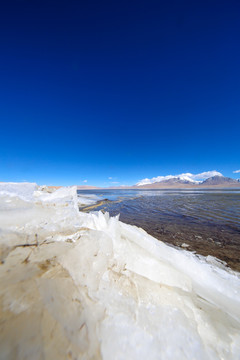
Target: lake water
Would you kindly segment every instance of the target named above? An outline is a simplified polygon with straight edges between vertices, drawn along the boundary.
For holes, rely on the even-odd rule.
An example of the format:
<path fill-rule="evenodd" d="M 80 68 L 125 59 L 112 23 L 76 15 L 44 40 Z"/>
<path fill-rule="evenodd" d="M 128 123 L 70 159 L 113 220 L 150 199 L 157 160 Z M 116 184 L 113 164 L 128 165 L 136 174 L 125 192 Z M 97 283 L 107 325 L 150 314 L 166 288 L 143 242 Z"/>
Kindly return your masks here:
<path fill-rule="evenodd" d="M 100 201 L 94 207 L 82 207 L 82 211 L 108 211 L 112 216 L 120 214 L 120 220 L 126 223 L 132 224 L 142 228 L 158 239 L 174 246 L 182 247 L 203 255 L 212 255 L 224 261 L 233 269 L 240 271 L 240 189 L 212 190 L 134 190 L 79 190 L 78 193 L 85 196 L 97 195 Z"/>

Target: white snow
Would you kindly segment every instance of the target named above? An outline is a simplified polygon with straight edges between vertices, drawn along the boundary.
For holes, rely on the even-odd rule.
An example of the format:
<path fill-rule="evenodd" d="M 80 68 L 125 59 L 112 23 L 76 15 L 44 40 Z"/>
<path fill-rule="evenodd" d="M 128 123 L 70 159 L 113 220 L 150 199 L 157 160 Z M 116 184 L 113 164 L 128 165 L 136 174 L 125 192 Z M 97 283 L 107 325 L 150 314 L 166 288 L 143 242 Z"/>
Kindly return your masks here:
<path fill-rule="evenodd" d="M 240 349 L 240 281 L 239 274 L 228 269 L 216 259 L 197 256 L 185 250 L 173 248 L 155 239 L 139 228 L 122 223 L 119 219 L 100 212 L 87 214 L 79 212 L 76 187 L 61 188 L 51 193 L 46 193 L 38 189 L 35 184 L 16 185 L 3 183 L 0 195 L 0 245 L 3 264 L 0 267 L 0 295 L 3 317 L 0 334 L 0 347 L 3 358 L 23 358 L 28 359 L 53 358 L 64 359 L 68 357 L 79 359 L 156 359 L 170 360 L 181 359 L 239 359 Z M 44 260 L 48 267 L 42 272 L 38 269 Z M 27 243 L 33 244 L 37 245 L 30 248 L 17 246 Z"/>

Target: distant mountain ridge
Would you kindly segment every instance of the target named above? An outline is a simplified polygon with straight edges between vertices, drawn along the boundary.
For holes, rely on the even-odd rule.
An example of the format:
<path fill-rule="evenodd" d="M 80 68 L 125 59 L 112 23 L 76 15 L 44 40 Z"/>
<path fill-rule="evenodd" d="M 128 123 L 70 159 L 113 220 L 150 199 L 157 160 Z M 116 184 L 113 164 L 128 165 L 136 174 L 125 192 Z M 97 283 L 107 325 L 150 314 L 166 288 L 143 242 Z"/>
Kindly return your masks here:
<path fill-rule="evenodd" d="M 179 177 L 179 176 L 168 178 L 170 179 L 165 179 L 151 183 L 145 184 L 141 184 L 143 185 L 138 184 L 131 186 L 112 186 L 104 189 L 184 189 L 219 188 L 232 188 L 236 187 L 236 188 L 240 187 L 240 181 L 232 178 L 216 175 L 211 177 L 210 177 L 201 182 L 190 179 L 188 181 L 187 177 Z M 93 186 L 86 185 L 77 186 L 79 190 L 95 190 L 104 188 Z"/>
<path fill-rule="evenodd" d="M 232 184 L 237 184 L 239 183 L 238 180 L 233 179 L 228 177 L 220 176 L 213 176 L 215 177 L 211 177 L 205 180 L 200 184 L 205 185 L 215 185 Z"/>
<path fill-rule="evenodd" d="M 197 183 L 197 182 L 184 179 L 182 179 L 179 177 L 175 178 L 173 178 L 165 180 L 162 180 L 161 183 L 164 184 L 170 184 L 168 185 L 177 184 L 193 184 Z"/>
<path fill-rule="evenodd" d="M 135 185 L 134 188 L 145 189 L 155 189 L 160 188 L 158 189 L 177 188 L 199 188 L 206 187 L 204 188 L 211 187 L 240 187 L 240 183 L 238 180 L 227 177 L 217 175 L 212 177 L 211 177 L 201 182 L 195 182 L 187 180 L 182 180 L 181 178 L 177 177 L 152 183 L 151 184 L 139 185 Z"/>

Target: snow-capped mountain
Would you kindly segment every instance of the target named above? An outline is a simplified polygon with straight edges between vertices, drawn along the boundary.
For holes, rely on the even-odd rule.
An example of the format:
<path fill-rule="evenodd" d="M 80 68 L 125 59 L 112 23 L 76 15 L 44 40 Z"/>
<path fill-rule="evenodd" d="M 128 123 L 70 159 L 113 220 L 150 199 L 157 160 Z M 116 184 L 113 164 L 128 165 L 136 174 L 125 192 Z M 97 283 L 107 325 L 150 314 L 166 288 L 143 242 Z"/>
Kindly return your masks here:
<path fill-rule="evenodd" d="M 145 179 L 140 182 L 133 187 L 138 188 L 154 189 L 169 188 L 196 188 L 219 187 L 239 187 L 240 183 L 238 180 L 222 176 L 224 175 L 215 175 L 201 181 L 195 180 L 188 176 L 171 176 L 161 177 L 157 181 L 153 181 L 158 178 L 149 179 Z"/>
<path fill-rule="evenodd" d="M 163 182 L 165 183 L 166 181 L 171 180 L 174 182 L 178 183 L 179 181 L 181 182 L 185 182 L 185 184 L 200 184 L 200 183 L 208 178 L 215 176 L 223 176 L 221 173 L 215 170 L 211 170 L 213 171 L 208 171 L 196 174 L 188 173 L 184 173 L 177 175 L 158 176 L 156 177 L 150 178 L 152 179 L 146 178 L 141 180 L 135 185 L 140 186 Z"/>

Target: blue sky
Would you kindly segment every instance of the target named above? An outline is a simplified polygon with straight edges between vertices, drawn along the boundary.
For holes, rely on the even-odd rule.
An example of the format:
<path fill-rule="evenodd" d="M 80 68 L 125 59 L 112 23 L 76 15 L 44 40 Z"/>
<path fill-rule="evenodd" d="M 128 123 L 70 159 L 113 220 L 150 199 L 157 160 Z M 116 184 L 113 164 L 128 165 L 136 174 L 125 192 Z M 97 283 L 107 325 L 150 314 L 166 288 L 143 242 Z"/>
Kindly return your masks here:
<path fill-rule="evenodd" d="M 0 143 L 0 181 L 20 181 L 24 180 L 57 185 L 85 184 L 104 186 L 119 184 L 133 184 L 144 178 L 189 172 L 196 174 L 215 169 L 227 176 L 238 178 L 240 173 L 232 173 L 240 168 L 240 148 L 239 144 L 240 124 L 240 49 L 239 45 L 240 23 L 240 3 L 236 1 L 120 1 L 41 1 L 19 0 L 4 2 L 1 6 L 0 20 L 1 46 L 0 69 L 0 118 L 1 122 Z"/>

